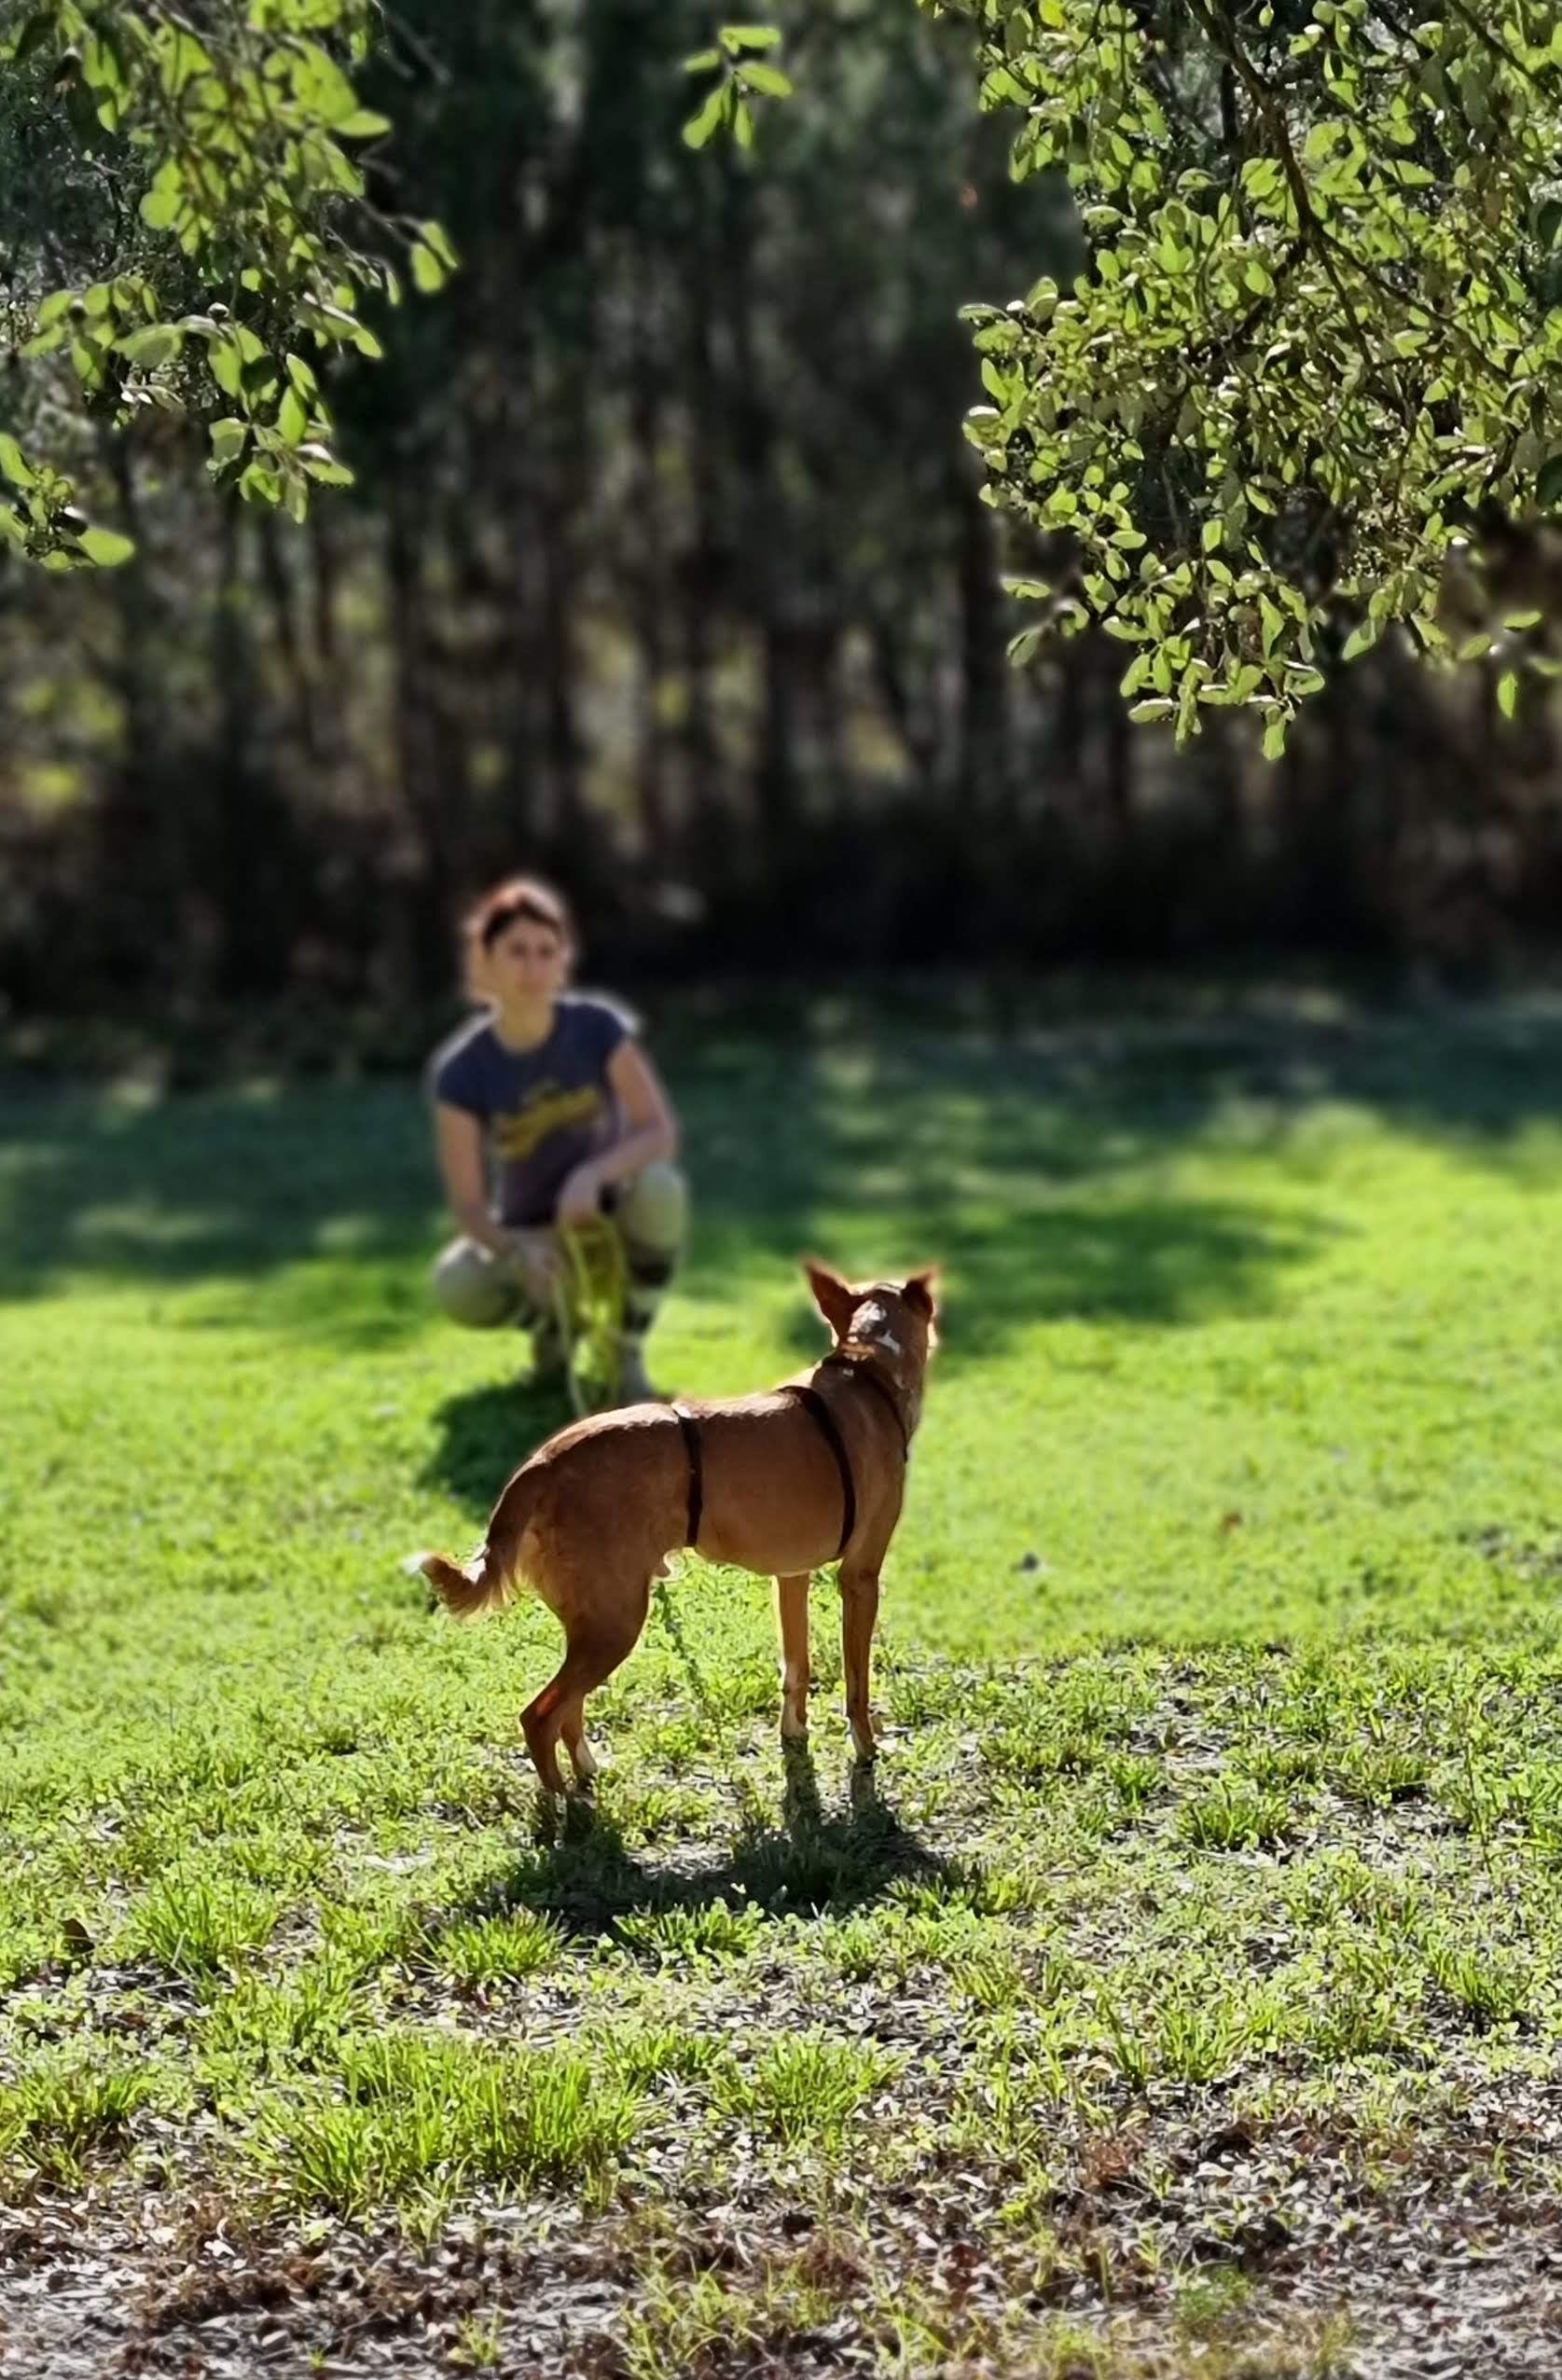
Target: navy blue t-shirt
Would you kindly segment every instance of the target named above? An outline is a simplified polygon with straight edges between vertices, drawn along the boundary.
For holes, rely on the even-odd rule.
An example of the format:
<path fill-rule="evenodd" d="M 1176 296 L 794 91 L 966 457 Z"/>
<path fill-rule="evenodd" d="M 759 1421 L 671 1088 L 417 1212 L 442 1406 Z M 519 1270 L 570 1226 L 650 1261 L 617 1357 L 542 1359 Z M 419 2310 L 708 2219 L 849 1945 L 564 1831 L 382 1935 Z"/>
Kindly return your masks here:
<path fill-rule="evenodd" d="M 559 998 L 547 1039 L 524 1053 L 504 1045 L 488 1013 L 463 1027 L 436 1051 L 428 1069 L 432 1098 L 477 1116 L 482 1126 L 495 1180 L 497 1219 L 511 1228 L 533 1227 L 552 1223 L 560 1192 L 571 1172 L 615 1138 L 619 1115 L 606 1070 L 614 1053 L 634 1029 L 633 1020 L 615 1003 L 599 995 L 576 994 Z"/>

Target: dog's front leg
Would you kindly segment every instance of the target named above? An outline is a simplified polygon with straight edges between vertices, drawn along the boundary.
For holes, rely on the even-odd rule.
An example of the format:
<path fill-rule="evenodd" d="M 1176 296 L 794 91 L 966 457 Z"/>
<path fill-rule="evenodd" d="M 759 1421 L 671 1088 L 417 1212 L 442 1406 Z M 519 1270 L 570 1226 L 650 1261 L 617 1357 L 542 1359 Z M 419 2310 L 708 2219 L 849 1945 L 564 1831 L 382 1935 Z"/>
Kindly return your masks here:
<path fill-rule="evenodd" d="M 842 1608 L 843 1661 L 847 1712 L 854 1750 L 859 1760 L 866 1763 L 875 1757 L 876 1750 L 869 1708 L 871 1648 L 879 1598 L 878 1569 L 843 1564 L 839 1576 Z"/>
<path fill-rule="evenodd" d="M 777 1577 L 777 1609 L 782 1658 L 781 1676 L 782 1700 L 781 1729 L 783 1738 L 795 1739 L 807 1735 L 809 1678 L 809 1574 L 806 1573 Z"/>

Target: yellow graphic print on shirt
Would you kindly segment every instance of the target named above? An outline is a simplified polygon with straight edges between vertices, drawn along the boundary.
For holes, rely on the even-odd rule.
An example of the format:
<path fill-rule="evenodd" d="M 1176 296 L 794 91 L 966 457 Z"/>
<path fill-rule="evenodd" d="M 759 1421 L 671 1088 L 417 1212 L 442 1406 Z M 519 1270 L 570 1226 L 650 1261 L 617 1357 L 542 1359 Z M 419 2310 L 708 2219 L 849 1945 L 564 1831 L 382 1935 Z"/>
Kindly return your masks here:
<path fill-rule="evenodd" d="M 505 1161 L 525 1161 L 557 1130 L 587 1128 L 601 1121 L 606 1105 L 600 1088 L 588 1086 L 567 1091 L 551 1080 L 536 1085 L 519 1109 L 494 1114 L 491 1126 L 495 1152 Z"/>

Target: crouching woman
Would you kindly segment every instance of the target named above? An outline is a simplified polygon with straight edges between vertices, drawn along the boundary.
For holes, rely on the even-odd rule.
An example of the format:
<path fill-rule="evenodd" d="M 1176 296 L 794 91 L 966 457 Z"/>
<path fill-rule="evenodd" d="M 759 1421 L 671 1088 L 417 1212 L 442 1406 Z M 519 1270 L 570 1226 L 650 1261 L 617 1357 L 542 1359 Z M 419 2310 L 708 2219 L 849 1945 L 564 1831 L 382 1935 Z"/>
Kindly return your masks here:
<path fill-rule="evenodd" d="M 561 1376 L 565 1354 L 557 1320 L 560 1230 L 605 1215 L 622 1241 L 626 1287 L 615 1339 L 615 1399 L 626 1404 L 654 1397 L 645 1370 L 644 1341 L 678 1261 L 686 1225 L 687 1191 L 675 1163 L 679 1135 L 671 1106 L 627 1012 L 612 998 L 569 990 L 578 944 L 569 908 L 560 894 L 539 879 L 517 878 L 490 891 L 466 920 L 468 983 L 486 1008 L 437 1049 L 427 1069 L 440 1170 L 460 1232 L 434 1267 L 435 1296 L 451 1319 L 474 1328 L 518 1324 L 532 1333 L 535 1377 Z"/>

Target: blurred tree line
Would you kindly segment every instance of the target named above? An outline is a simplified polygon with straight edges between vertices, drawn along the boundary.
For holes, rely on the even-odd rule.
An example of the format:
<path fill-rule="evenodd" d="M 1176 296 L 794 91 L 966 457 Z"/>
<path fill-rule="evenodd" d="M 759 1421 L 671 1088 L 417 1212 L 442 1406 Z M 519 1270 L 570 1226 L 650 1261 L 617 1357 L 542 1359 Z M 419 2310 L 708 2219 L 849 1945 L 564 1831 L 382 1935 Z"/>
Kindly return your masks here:
<path fill-rule="evenodd" d="M 677 973 L 767 967 L 1205 959 L 1221 950 L 1329 949 L 1472 961 L 1547 934 L 1562 868 L 1556 778 L 1545 704 L 1503 720 L 1485 668 L 1435 677 L 1383 649 L 1317 698 L 1274 768 L 1229 717 L 1183 754 L 1126 720 L 1120 647 L 1088 636 L 1016 672 L 1002 572 L 1035 562 L 986 505 L 961 417 L 980 388 L 962 303 L 1006 299 L 1078 258 L 1067 194 L 1052 181 L 1012 182 L 1003 123 L 978 118 L 970 35 L 896 0 L 797 0 L 777 11 L 798 98 L 766 112 L 754 149 L 685 146 L 686 55 L 710 40 L 710 10 L 681 0 L 398 0 L 361 92 L 396 129 L 369 175 L 386 210 L 443 223 L 463 267 L 441 296 L 375 315 L 386 362 L 328 375 L 328 396 L 356 487 L 316 500 L 303 526 L 211 486 L 200 434 L 159 413 L 103 444 L 93 468 L 137 553 L 115 573 L 53 579 L 0 557 L 0 994 L 16 1010 L 275 997 L 412 1003 L 448 988 L 463 897 L 518 863 L 552 868 L 582 904 L 599 966 Z"/>

